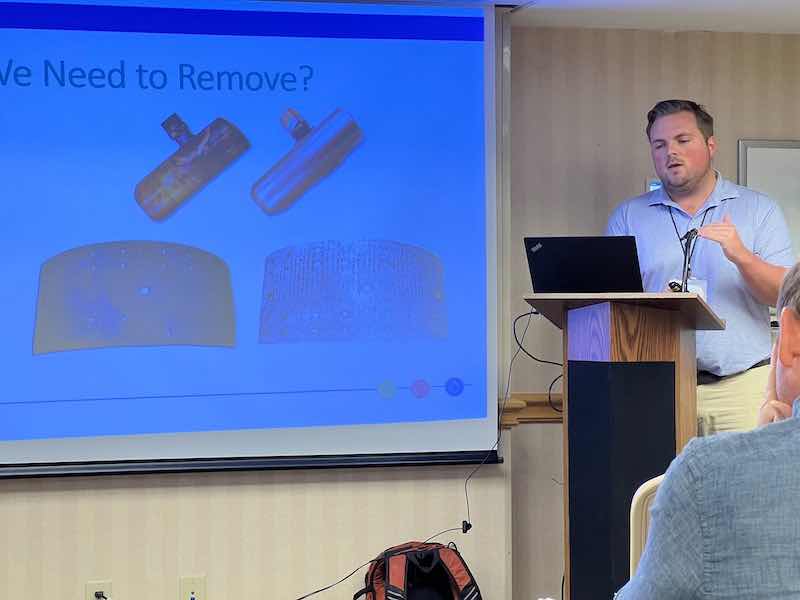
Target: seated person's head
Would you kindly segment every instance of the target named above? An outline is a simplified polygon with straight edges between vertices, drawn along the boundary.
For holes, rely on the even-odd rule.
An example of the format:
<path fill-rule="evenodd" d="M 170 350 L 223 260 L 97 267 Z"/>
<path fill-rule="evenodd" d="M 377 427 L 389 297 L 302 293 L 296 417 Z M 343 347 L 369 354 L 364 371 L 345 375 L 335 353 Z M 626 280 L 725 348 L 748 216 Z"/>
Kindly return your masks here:
<path fill-rule="evenodd" d="M 778 339 L 773 355 L 773 363 L 775 367 L 777 400 L 790 406 L 800 395 L 800 262 L 789 270 L 782 284 L 777 305 L 777 313 L 779 318 L 780 328 Z"/>

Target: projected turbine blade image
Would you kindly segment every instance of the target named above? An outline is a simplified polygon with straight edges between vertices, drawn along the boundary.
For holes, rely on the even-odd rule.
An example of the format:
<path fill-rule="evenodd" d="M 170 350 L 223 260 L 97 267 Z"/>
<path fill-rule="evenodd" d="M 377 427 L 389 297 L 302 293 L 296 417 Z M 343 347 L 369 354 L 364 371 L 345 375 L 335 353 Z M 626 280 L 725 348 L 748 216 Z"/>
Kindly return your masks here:
<path fill-rule="evenodd" d="M 444 273 L 440 258 L 423 248 L 388 240 L 369 240 L 350 243 L 327 241 L 285 248 L 268 255 L 265 265 L 259 340 L 263 343 L 318 341 L 440 339 L 447 337 L 447 314 L 444 293 Z"/>
<path fill-rule="evenodd" d="M 144 241 L 119 241 L 90 245 L 68 250 L 46 261 L 42 266 L 40 274 L 33 350 L 34 354 L 108 347 L 186 345 L 233 347 L 235 343 L 235 317 L 229 269 L 221 259 L 200 249 L 179 244 Z"/>
<path fill-rule="evenodd" d="M 363 141 L 363 132 L 353 118 L 341 109 L 337 109 L 314 128 L 294 109 L 288 109 L 281 118 L 282 125 L 296 141 L 295 145 L 289 152 L 252 186 L 251 195 L 254 201 L 269 215 L 275 215 L 287 209 L 310 188 L 337 168 Z"/>
<path fill-rule="evenodd" d="M 192 134 L 187 124 L 177 114 L 173 114 L 161 124 L 169 136 L 181 147 L 137 184 L 134 193 L 137 202 L 151 219 L 158 221 L 166 219 L 183 203 L 207 184 L 250 147 L 249 141 L 237 127 L 223 118 L 217 118 L 198 134 Z"/>

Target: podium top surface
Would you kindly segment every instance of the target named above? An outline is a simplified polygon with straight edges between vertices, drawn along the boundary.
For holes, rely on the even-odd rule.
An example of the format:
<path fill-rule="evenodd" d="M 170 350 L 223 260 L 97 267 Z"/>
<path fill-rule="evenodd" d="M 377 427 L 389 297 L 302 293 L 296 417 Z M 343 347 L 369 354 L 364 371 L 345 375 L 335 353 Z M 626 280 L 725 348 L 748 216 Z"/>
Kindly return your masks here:
<path fill-rule="evenodd" d="M 697 293 L 679 292 L 640 293 L 630 292 L 628 293 L 535 293 L 524 297 L 524 300 L 560 329 L 564 326 L 564 315 L 567 310 L 605 302 L 612 302 L 641 305 L 679 312 L 685 316 L 690 326 L 697 330 L 725 330 L 725 322 L 716 315 L 711 307 Z"/>

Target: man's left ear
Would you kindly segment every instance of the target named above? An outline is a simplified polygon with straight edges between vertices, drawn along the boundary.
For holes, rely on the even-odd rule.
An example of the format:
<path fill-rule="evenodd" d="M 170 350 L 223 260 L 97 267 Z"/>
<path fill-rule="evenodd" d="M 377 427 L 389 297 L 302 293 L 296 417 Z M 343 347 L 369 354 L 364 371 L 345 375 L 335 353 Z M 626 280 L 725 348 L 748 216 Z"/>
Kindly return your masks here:
<path fill-rule="evenodd" d="M 800 365 L 800 317 L 791 307 L 784 307 L 781 312 L 780 317 L 780 334 L 778 340 L 778 357 L 781 364 L 785 367 L 789 367 L 795 364 L 796 360 Z"/>

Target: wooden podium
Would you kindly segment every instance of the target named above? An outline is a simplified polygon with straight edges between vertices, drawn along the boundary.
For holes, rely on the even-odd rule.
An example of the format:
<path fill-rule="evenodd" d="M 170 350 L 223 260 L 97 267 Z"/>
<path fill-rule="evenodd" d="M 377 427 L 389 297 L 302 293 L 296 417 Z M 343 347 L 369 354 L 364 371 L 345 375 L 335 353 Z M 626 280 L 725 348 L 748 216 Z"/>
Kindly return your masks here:
<path fill-rule="evenodd" d="M 565 574 L 565 599 L 586 600 L 611 597 L 629 578 L 629 512 L 632 495 L 641 483 L 664 472 L 673 458 L 697 432 L 695 330 L 724 330 L 724 323 L 696 293 L 657 293 L 533 294 L 524 300 L 563 331 L 564 363 L 563 401 Z"/>

